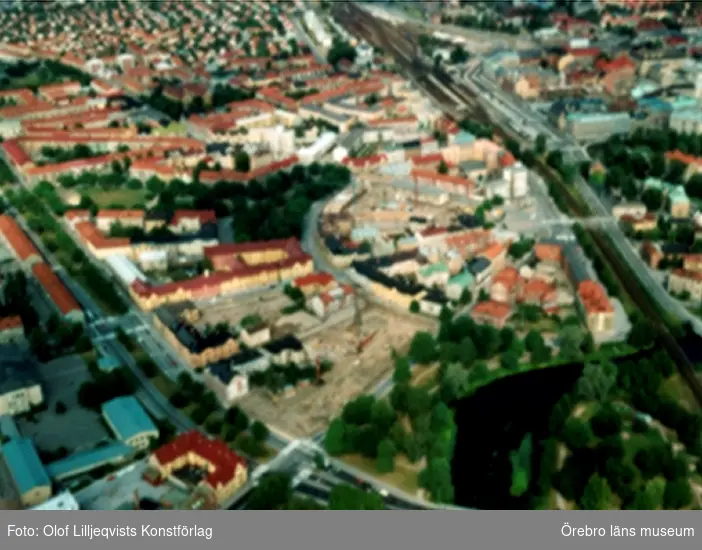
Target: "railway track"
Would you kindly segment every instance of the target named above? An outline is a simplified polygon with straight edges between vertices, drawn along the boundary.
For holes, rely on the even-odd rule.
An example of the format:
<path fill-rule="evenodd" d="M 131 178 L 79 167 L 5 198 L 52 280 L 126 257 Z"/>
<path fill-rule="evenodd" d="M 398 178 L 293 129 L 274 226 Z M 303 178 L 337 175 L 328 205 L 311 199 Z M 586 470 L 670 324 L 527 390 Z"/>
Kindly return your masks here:
<path fill-rule="evenodd" d="M 443 90 L 442 86 L 466 102 L 470 107 L 470 117 L 477 122 L 493 126 L 491 118 L 472 96 L 472 94 L 456 84 L 450 76 L 440 69 L 428 67 L 416 57 L 414 46 L 402 29 L 374 19 L 365 12 L 349 4 L 337 4 L 337 15 L 354 34 L 363 38 L 369 43 L 380 47 L 394 57 L 395 61 L 411 74 L 428 92 L 441 101 L 455 104 L 455 99 L 451 97 Z M 696 375 L 694 366 L 675 336 L 670 332 L 667 321 L 655 305 L 631 268 L 623 262 L 607 237 L 597 230 L 586 229 L 632 300 L 646 318 L 652 321 L 658 334 L 660 342 L 675 362 L 681 375 L 691 389 L 699 406 L 702 407 L 702 384 Z M 545 177 L 554 184 L 563 197 L 570 212 L 579 217 L 585 217 L 591 214 L 586 208 L 573 197 L 570 191 L 560 179 L 549 173 L 543 173 Z M 496 133 L 503 139 L 512 137 L 499 127 L 495 126 Z M 428 75 L 433 75 L 439 85 L 432 81 Z"/>

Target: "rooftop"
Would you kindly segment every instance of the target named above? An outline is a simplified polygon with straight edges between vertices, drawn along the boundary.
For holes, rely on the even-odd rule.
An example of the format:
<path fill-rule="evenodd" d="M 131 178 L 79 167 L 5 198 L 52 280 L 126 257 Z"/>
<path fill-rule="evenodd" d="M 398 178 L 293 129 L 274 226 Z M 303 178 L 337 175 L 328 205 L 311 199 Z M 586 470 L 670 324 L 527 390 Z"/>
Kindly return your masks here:
<path fill-rule="evenodd" d="M 142 406 L 134 396 L 124 396 L 113 399 L 107 402 L 102 405 L 102 413 L 121 441 L 127 441 L 131 438 L 140 434 L 158 432 L 157 428 Z"/>
<path fill-rule="evenodd" d="M 20 494 L 23 495 L 37 487 L 51 486 L 51 482 L 43 465 L 38 455 L 36 448 L 31 440 L 26 438 L 19 438 L 17 439 L 12 439 L 4 444 L 1 449 L 2 454 L 9 469 L 11 475 Z"/>

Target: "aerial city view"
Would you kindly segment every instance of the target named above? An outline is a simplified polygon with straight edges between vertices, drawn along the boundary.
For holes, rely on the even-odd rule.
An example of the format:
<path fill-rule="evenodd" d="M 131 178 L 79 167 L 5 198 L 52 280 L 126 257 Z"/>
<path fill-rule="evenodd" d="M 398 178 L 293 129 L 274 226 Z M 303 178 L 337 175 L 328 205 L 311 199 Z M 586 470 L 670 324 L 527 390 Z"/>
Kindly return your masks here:
<path fill-rule="evenodd" d="M 667 0 L 224 1 L 220 0 L 1 1 L 0 12 L 0 510 L 430 510 L 435 509 L 700 510 L 702 497 L 702 2 Z"/>

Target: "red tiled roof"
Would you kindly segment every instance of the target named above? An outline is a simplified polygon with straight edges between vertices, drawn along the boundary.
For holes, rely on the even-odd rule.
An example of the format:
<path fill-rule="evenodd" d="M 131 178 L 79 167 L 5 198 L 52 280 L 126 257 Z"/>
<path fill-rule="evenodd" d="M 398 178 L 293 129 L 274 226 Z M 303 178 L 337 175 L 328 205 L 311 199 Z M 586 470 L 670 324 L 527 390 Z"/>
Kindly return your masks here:
<path fill-rule="evenodd" d="M 495 242 L 488 246 L 487 248 L 480 252 L 480 256 L 493 260 L 506 250 L 506 247 L 503 243 Z"/>
<path fill-rule="evenodd" d="M 671 274 L 678 277 L 698 281 L 702 281 L 702 272 L 689 270 L 680 268 L 678 268 L 671 271 Z"/>
<path fill-rule="evenodd" d="M 2 143 L 2 147 L 8 159 L 15 165 L 20 167 L 31 162 L 31 158 L 17 140 L 8 140 Z"/>
<path fill-rule="evenodd" d="M 702 164 L 702 157 L 697 157 L 693 155 L 686 154 L 679 150 L 671 151 L 665 153 L 665 158 L 669 161 L 677 161 L 681 162 L 685 164 Z"/>
<path fill-rule="evenodd" d="M 201 224 L 215 223 L 217 219 L 216 214 L 214 210 L 187 210 L 181 209 L 175 211 L 169 225 L 178 225 L 181 220 L 198 219 Z"/>
<path fill-rule="evenodd" d="M 568 48 L 567 53 L 576 57 L 595 57 L 600 54 L 601 51 L 600 48 L 594 47 L 589 47 L 587 48 Z"/>
<path fill-rule="evenodd" d="M 613 313 L 614 309 L 604 289 L 600 283 L 591 280 L 587 280 L 580 283 L 578 290 L 578 295 L 587 313 Z"/>
<path fill-rule="evenodd" d="M 517 285 L 520 280 L 520 276 L 518 271 L 513 267 L 507 267 L 495 275 L 493 279 L 493 285 L 500 284 L 504 286 L 507 290 L 511 290 Z"/>
<path fill-rule="evenodd" d="M 101 219 L 135 219 L 144 218 L 145 214 L 144 210 L 136 209 L 104 209 L 97 212 L 96 218 Z"/>
<path fill-rule="evenodd" d="M 153 454 L 161 465 L 165 466 L 182 457 L 192 454 L 207 462 L 209 466 L 208 471 L 204 479 L 207 484 L 214 488 L 227 485 L 234 477 L 239 467 L 246 468 L 246 461 L 232 450 L 221 440 L 207 437 L 198 431 L 193 430 L 182 434 L 178 436 L 170 442 L 157 449 Z"/>
<path fill-rule="evenodd" d="M 242 182 L 247 182 L 257 178 L 264 177 L 272 173 L 289 168 L 298 163 L 299 159 L 296 154 L 285 159 L 271 163 L 248 172 L 240 172 L 233 170 L 223 170 L 219 171 L 203 170 L 200 174 L 200 180 L 203 182 L 229 181 Z"/>
<path fill-rule="evenodd" d="M 41 255 L 29 238 L 24 232 L 13 218 L 7 215 L 0 215 L 0 232 L 4 235 L 10 246 L 14 249 L 15 253 L 20 260 L 24 261 L 34 255 L 41 258 Z"/>
<path fill-rule="evenodd" d="M 14 316 L 0 317 L 0 332 L 7 330 L 20 328 L 24 326 L 20 316 L 16 315 L 12 315 Z"/>
<path fill-rule="evenodd" d="M 458 176 L 454 176 L 446 174 L 442 174 L 428 170 L 423 169 L 413 168 L 410 174 L 413 178 L 421 178 L 433 180 L 435 182 L 443 182 L 464 187 L 471 189 L 475 187 L 475 184 L 472 180 Z"/>
<path fill-rule="evenodd" d="M 486 316 L 495 319 L 503 319 L 509 316 L 512 312 L 512 308 L 509 304 L 488 300 L 486 301 L 478 302 L 473 308 L 471 312 L 472 315 Z"/>
<path fill-rule="evenodd" d="M 48 264 L 42 262 L 32 265 L 32 271 L 35 277 L 55 304 L 58 310 L 64 315 L 74 311 L 80 310 L 80 307 L 75 299 Z"/>
<path fill-rule="evenodd" d="M 293 285 L 298 288 L 315 285 L 324 287 L 335 282 L 334 278 L 331 274 L 324 272 L 318 272 L 296 278 L 293 282 Z"/>
<path fill-rule="evenodd" d="M 97 249 L 119 248 L 120 247 L 128 246 L 132 243 L 129 238 L 116 238 L 106 237 L 91 221 L 83 221 L 75 224 L 75 230 L 84 240 Z"/>

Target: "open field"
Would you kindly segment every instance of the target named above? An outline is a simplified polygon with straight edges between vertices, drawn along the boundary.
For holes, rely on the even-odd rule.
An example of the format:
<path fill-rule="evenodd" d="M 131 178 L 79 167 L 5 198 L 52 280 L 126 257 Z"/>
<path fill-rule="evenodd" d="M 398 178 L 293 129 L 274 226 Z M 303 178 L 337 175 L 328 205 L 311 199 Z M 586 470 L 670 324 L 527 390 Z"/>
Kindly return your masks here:
<path fill-rule="evenodd" d="M 360 354 L 356 353 L 356 327 L 352 324 L 326 329 L 307 339 L 305 344 L 311 356 L 328 357 L 333 363 L 333 367 L 325 376 L 325 384 L 320 387 L 311 386 L 298 389 L 294 395 L 274 401 L 265 390 L 255 389 L 240 401 L 240 405 L 251 415 L 291 435 L 301 437 L 313 435 L 324 429 L 349 400 L 362 393 L 372 392 L 376 386 L 390 374 L 393 368 L 391 352 L 394 347 L 399 353 L 405 352 L 414 333 L 425 328 L 421 318 L 389 317 L 387 313 L 372 307 L 363 316 L 362 340 L 373 336 Z"/>
<path fill-rule="evenodd" d="M 88 196 L 101 208 L 106 208 L 113 204 L 117 204 L 121 205 L 125 208 L 133 208 L 139 205 L 143 205 L 146 201 L 146 191 L 142 189 L 121 189 L 109 190 L 93 189 L 80 192 Z"/>
<path fill-rule="evenodd" d="M 417 495 L 419 488 L 417 476 L 423 466 L 421 461 L 416 464 L 411 464 L 404 455 L 397 456 L 395 460 L 395 469 L 391 472 L 383 474 L 378 473 L 374 460 L 357 454 L 345 455 L 341 457 L 343 461 L 371 475 L 382 482 L 396 487 L 403 490 L 412 495 Z"/>

